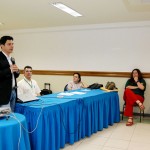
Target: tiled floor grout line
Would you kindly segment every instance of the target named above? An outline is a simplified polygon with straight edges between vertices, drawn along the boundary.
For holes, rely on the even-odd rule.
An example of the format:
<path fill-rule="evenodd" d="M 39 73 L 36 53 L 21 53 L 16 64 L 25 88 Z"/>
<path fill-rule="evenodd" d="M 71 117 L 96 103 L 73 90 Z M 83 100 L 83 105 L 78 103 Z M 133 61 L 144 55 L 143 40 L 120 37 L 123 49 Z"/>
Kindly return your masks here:
<path fill-rule="evenodd" d="M 129 141 L 129 143 L 127 149 L 128 150 L 129 148 L 130 143 L 131 145 L 131 140 L 135 132 L 135 131 L 137 124 L 138 123 L 132 125 L 135 125 L 135 127 L 133 131 L 133 133 Z"/>
<path fill-rule="evenodd" d="M 109 135 L 105 137 L 104 135 L 104 138 L 106 138 L 106 142 L 105 140 L 104 143 L 102 145 L 98 145 L 101 146 L 100 149 L 103 149 L 108 146 L 105 144 L 110 140 L 113 135 L 117 131 L 117 127 L 118 128 L 120 123 L 124 123 L 122 124 L 126 126 L 126 122 L 125 124 L 127 118 L 124 118 L 123 122 L 120 118 L 120 122 L 119 123 L 115 123 L 110 127 L 109 127 L 105 130 L 110 129 L 110 130 L 111 131 Z M 128 141 L 127 146 L 126 144 L 127 148 L 123 150 L 128 150 L 130 146 L 131 142 L 132 144 L 132 139 L 135 133 L 137 126 L 140 122 L 139 123 L 139 118 L 135 117 L 135 121 L 133 122 L 135 122 L 133 126 L 135 126 L 132 131 L 133 132 L 127 141 Z M 70 150 L 77 150 L 78 148 L 80 149 L 81 144 L 88 138 L 86 137 L 84 138 L 83 138 L 81 142 L 74 147 L 67 149 Z M 146 118 L 142 119 L 142 122 L 146 124 L 150 124 L 150 118 Z M 101 135 L 99 133 L 104 131 L 99 131 L 95 134 L 99 134 L 97 136 Z M 117 147 L 111 147 L 115 149 Z M 95 149 L 98 150 L 98 148 Z M 129 128 L 131 127 L 126 127 Z M 111 129 L 109 128 L 113 128 Z M 92 135 L 93 137 L 93 134 Z"/>
<path fill-rule="evenodd" d="M 115 131 L 118 125 L 118 122 L 117 125 L 113 130 L 107 139 L 102 147 L 103 150 L 105 146 L 105 145 L 108 141 L 112 135 Z M 112 125 L 112 127 L 113 127 L 113 126 Z"/>

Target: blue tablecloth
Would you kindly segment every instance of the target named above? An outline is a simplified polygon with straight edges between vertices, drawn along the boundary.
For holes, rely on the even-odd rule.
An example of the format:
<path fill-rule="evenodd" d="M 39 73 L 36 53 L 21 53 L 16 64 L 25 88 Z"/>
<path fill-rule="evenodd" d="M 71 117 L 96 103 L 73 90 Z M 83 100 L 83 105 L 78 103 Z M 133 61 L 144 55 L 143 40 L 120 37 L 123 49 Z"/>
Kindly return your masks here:
<path fill-rule="evenodd" d="M 29 126 L 29 130 L 33 130 L 37 126 L 36 130 L 30 135 L 31 149 L 36 150 L 58 150 L 64 147 L 66 143 L 72 144 L 77 141 L 98 131 L 103 130 L 103 128 L 108 128 L 108 126 L 120 121 L 120 115 L 119 98 L 117 92 L 107 92 L 100 90 L 81 90 L 83 89 L 75 91 L 68 91 L 71 92 L 81 92 L 83 95 L 75 94 L 71 96 L 63 95 L 63 93 L 58 93 L 49 95 L 41 96 L 39 101 L 37 101 L 21 104 L 16 104 L 16 111 L 25 115 Z"/>
<path fill-rule="evenodd" d="M 20 126 L 22 124 L 23 127 L 27 129 L 27 125 L 26 123 L 25 116 L 24 116 L 20 114 L 14 113 L 12 114 L 11 114 L 7 121 L 6 118 L 7 117 L 0 118 L 0 150 L 30 150 L 30 145 L 28 133 Z"/>

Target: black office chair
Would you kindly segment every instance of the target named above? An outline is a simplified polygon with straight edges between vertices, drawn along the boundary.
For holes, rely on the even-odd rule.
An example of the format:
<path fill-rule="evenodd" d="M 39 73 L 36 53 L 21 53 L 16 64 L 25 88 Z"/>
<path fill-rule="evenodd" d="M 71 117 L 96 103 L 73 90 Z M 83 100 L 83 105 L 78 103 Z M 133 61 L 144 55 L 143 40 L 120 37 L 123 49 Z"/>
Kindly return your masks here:
<path fill-rule="evenodd" d="M 67 87 L 68 85 L 69 84 L 65 85 L 64 90 L 64 91 L 68 91 Z"/>
<path fill-rule="evenodd" d="M 122 115 L 122 119 L 123 121 L 124 112 L 126 105 L 126 101 L 123 105 Z M 142 115 L 144 119 L 144 110 L 141 110 L 140 108 L 140 123 L 141 121 L 141 120 Z M 134 107 L 139 107 L 137 103 L 136 104 L 135 102 Z"/>

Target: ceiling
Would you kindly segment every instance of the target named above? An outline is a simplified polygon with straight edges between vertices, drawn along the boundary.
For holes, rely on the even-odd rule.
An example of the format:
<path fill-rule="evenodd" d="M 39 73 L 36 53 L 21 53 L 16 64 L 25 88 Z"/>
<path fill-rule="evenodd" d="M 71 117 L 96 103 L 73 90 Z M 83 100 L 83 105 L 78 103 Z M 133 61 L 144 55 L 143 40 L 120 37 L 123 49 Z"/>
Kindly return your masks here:
<path fill-rule="evenodd" d="M 55 27 L 63 26 L 84 25 L 96 24 L 109 23 L 125 22 L 146 21 L 150 21 L 150 0 L 0 0 L 0 21 L 3 25 L 0 25 L 0 31 L 8 30 L 25 29 Z M 50 4 L 56 2 L 61 2 L 66 5 L 77 11 L 83 15 L 82 17 L 74 17 L 58 9 Z"/>

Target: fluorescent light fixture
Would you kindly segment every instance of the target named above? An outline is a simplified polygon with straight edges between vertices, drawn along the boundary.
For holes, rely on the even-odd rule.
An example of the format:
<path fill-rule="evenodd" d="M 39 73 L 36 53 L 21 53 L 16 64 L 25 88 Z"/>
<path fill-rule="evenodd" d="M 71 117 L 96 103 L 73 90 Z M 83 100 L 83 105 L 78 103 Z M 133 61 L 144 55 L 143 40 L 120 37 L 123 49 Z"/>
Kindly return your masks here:
<path fill-rule="evenodd" d="M 62 9 L 60 10 L 64 11 L 69 14 L 75 17 L 78 17 L 83 16 L 74 10 L 63 4 L 58 2 L 59 3 L 53 3 L 52 5 L 59 9 Z"/>
<path fill-rule="evenodd" d="M 4 25 L 5 24 L 0 22 L 0 26 Z"/>

